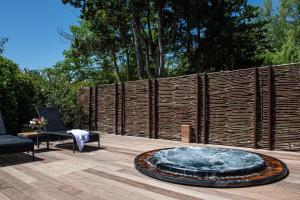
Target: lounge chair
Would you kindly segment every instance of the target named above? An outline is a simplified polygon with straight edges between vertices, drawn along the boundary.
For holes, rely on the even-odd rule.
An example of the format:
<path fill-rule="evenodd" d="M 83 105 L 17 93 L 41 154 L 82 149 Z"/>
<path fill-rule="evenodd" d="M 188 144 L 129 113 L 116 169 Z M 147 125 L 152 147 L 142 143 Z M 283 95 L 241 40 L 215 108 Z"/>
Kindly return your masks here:
<path fill-rule="evenodd" d="M 27 152 L 31 151 L 32 153 L 32 158 L 34 161 L 34 144 L 32 140 L 27 138 L 24 138 L 7 134 L 2 117 L 1 112 L 0 113 L 0 154 L 5 154 L 16 153 Z"/>
<path fill-rule="evenodd" d="M 44 132 L 49 135 L 54 135 L 59 137 L 63 137 L 72 138 L 73 140 L 73 153 L 75 153 L 76 140 L 73 134 L 66 132 L 68 131 L 63 122 L 63 121 L 60 116 L 58 109 L 55 107 L 36 107 L 37 112 L 39 116 L 39 117 L 43 117 L 47 120 L 47 124 L 44 128 Z M 87 142 L 98 142 L 98 149 L 100 146 L 100 138 L 99 134 L 91 132 L 89 134 L 89 141 Z"/>

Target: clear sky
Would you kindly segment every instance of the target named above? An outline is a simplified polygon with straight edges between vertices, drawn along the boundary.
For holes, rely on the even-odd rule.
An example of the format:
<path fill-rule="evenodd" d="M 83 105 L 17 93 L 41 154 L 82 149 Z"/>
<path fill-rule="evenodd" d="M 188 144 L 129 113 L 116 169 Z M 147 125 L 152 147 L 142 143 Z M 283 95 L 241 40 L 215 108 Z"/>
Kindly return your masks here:
<path fill-rule="evenodd" d="M 5 51 L 4 56 L 11 59 L 21 67 L 21 68 L 38 69 L 45 67 L 50 67 L 58 61 L 63 60 L 63 51 L 67 49 L 70 45 L 66 40 L 62 40 L 58 33 L 58 29 L 62 29 L 65 31 L 69 31 L 69 26 L 77 23 L 79 15 L 79 10 L 61 3 L 61 0 L 0 0 L 0 37 L 8 37 L 9 41 L 5 45 Z M 264 0 L 249 0 L 250 3 L 256 5 L 263 5 Z"/>
<path fill-rule="evenodd" d="M 68 49 L 70 44 L 65 40 L 62 40 L 58 33 L 58 29 L 62 29 L 65 31 L 69 31 L 69 26 L 73 24 L 77 24 L 77 20 L 79 15 L 79 11 L 73 7 L 67 6 L 61 3 L 61 0 L 0 0 L 0 37 L 8 37 L 9 41 L 5 45 L 5 51 L 4 56 L 16 62 L 22 68 L 26 67 L 32 69 L 36 69 L 44 67 L 50 67 L 58 61 L 63 59 L 62 51 Z"/>

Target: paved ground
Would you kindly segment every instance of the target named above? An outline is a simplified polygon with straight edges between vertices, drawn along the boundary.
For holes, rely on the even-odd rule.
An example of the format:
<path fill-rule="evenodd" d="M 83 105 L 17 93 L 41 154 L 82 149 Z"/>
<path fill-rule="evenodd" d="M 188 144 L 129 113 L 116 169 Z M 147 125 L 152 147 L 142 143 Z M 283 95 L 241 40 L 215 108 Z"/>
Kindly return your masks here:
<path fill-rule="evenodd" d="M 160 148 L 178 146 L 184 146 L 184 144 L 174 141 L 158 140 L 143 138 L 123 136 L 107 135 L 104 134 L 101 138 L 101 150 L 96 149 L 97 143 L 92 144 L 82 153 L 72 153 L 70 144 L 63 145 L 55 143 L 51 145 L 52 151 L 47 151 L 42 144 L 35 154 L 37 158 L 35 162 L 31 162 L 31 155 L 24 154 L 0 155 L 0 200 L 15 199 L 35 199 L 39 200 L 58 199 L 67 200 L 74 199 L 86 199 L 90 200 L 103 199 L 110 199 L 123 200 L 132 199 L 145 200 L 149 199 L 166 200 L 170 199 L 179 200 L 210 199 L 210 200 L 233 199 L 239 200 L 244 199 L 257 199 L 261 200 L 270 199 L 295 199 L 300 200 L 300 153 L 286 152 L 274 152 L 262 150 L 256 151 L 282 159 L 288 166 L 290 170 L 290 175 L 285 179 L 279 182 L 263 186 L 233 189 L 217 189 L 183 186 L 160 181 L 144 176 L 134 169 L 133 163 L 135 156 L 145 151 Z M 251 148 L 246 150 L 254 151 Z"/>

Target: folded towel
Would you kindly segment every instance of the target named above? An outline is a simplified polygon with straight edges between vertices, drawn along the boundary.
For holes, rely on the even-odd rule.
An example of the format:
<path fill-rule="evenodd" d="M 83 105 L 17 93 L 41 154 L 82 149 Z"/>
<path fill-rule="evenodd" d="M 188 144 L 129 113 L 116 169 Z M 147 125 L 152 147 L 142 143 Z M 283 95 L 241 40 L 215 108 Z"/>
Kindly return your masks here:
<path fill-rule="evenodd" d="M 73 129 L 66 132 L 69 133 L 70 133 L 74 135 L 77 145 L 79 149 L 79 151 L 82 151 L 83 148 L 85 143 L 88 142 L 89 138 L 89 132 L 84 130 L 77 129 Z"/>

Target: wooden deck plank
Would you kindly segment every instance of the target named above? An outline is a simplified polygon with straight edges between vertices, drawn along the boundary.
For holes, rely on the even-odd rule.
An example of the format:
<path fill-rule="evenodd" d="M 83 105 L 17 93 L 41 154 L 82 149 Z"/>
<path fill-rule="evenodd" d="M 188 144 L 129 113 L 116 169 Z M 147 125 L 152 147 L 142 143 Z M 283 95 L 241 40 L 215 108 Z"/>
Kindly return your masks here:
<path fill-rule="evenodd" d="M 103 134 L 101 137 L 101 143 L 102 149 L 96 150 L 97 143 L 89 143 L 92 147 L 87 148 L 87 151 L 81 153 L 77 152 L 73 154 L 69 145 L 62 145 L 56 142 L 52 142 L 51 151 L 46 151 L 43 143 L 36 153 L 37 161 L 32 162 L 30 155 L 24 154 L 0 155 L 0 174 L 0 199 L 6 200 L 11 199 L 29 199 L 48 200 L 52 199 L 81 200 L 102 200 L 107 199 L 120 200 L 127 199 L 138 200 L 143 199 L 148 200 L 191 200 L 202 199 L 225 200 L 231 199 L 235 200 L 242 199 L 256 200 L 269 199 L 300 199 L 300 153 L 279 151 L 258 150 L 242 148 L 237 148 L 251 151 L 266 154 L 280 159 L 286 163 L 290 171 L 289 176 L 281 181 L 268 185 L 252 187 L 227 189 L 206 188 L 178 185 L 153 179 L 142 174 L 135 170 L 133 161 L 136 156 L 143 152 L 155 149 L 179 146 L 215 146 L 217 145 L 185 144 L 178 141 L 157 140 L 139 137 L 135 137 Z M 62 143 L 67 143 L 70 141 L 62 141 Z"/>
<path fill-rule="evenodd" d="M 3 200 L 12 200 L 4 194 L 0 191 L 0 199 Z"/>

